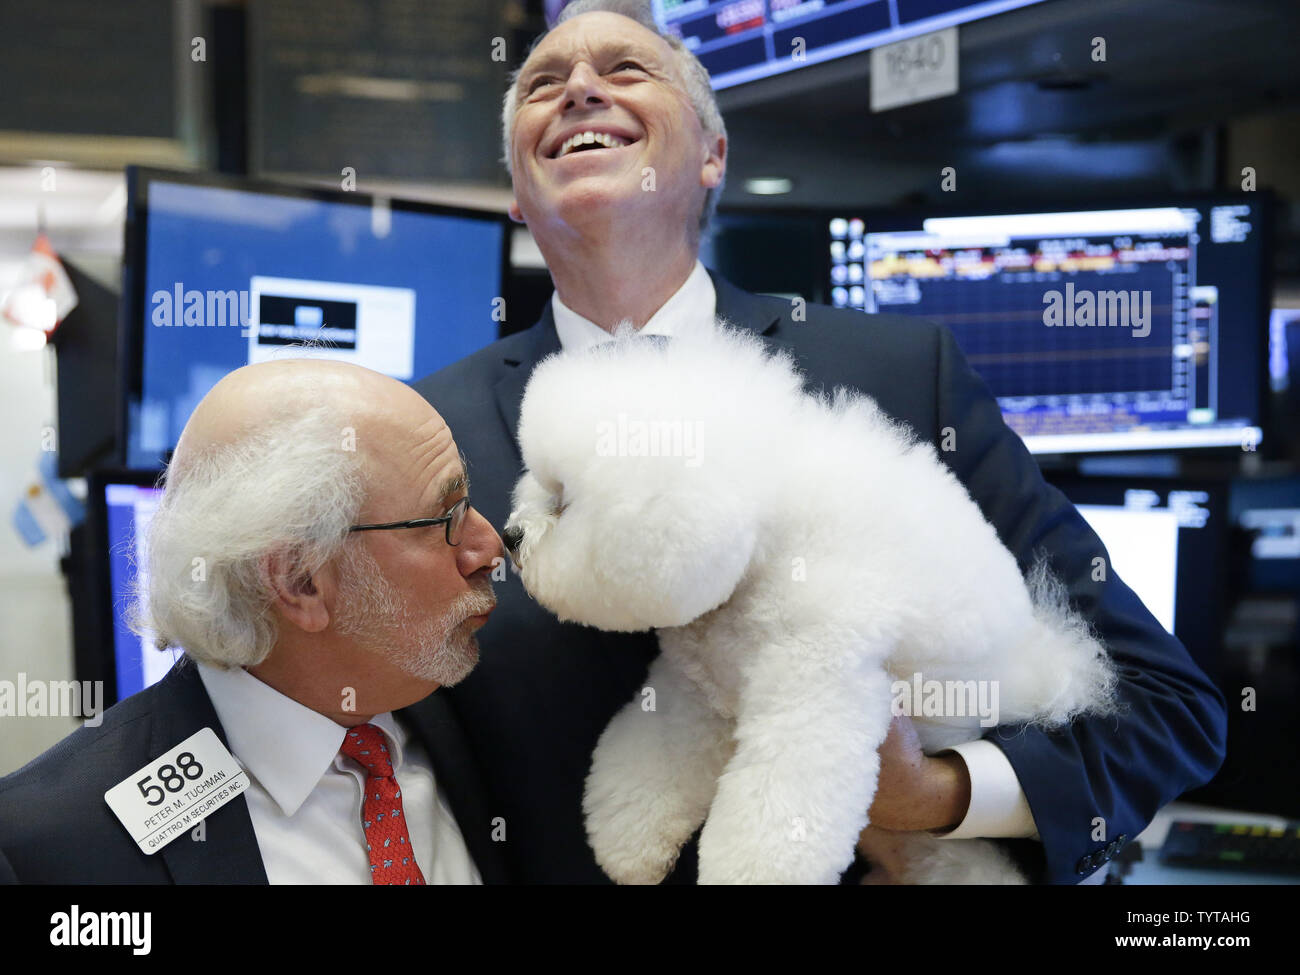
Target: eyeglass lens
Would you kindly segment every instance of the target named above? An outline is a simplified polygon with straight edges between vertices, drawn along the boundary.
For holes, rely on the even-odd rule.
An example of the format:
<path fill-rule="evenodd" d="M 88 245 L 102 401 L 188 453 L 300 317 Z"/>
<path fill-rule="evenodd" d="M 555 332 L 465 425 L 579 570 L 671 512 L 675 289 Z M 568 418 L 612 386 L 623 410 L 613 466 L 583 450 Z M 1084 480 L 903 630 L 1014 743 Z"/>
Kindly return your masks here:
<path fill-rule="evenodd" d="M 462 530 L 465 523 L 469 507 L 468 499 L 463 499 L 455 505 L 450 513 L 453 519 L 447 525 L 448 535 L 448 540 L 451 545 L 458 545 L 461 539 Z"/>

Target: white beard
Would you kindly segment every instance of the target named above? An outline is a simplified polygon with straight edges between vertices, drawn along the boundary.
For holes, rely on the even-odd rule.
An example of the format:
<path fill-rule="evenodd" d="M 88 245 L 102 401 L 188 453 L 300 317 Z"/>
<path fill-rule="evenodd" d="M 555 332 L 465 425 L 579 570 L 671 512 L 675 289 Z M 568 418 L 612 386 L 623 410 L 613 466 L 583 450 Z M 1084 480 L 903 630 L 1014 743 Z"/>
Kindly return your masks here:
<path fill-rule="evenodd" d="M 472 671 L 478 660 L 478 645 L 468 620 L 493 608 L 495 600 L 490 586 L 461 595 L 437 619 L 427 616 L 415 617 L 370 555 L 349 550 L 341 561 L 340 613 L 335 625 L 339 633 L 356 638 L 368 650 L 387 657 L 415 679 L 450 686 L 457 684 Z"/>

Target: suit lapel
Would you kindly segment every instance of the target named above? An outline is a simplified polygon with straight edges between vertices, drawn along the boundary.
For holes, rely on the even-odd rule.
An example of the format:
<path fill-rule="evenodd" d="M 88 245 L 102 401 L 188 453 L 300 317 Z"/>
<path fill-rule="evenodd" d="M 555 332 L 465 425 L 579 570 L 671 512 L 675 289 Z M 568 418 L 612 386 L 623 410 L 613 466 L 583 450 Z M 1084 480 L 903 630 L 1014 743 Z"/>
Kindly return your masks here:
<path fill-rule="evenodd" d="M 508 357 L 503 362 L 504 375 L 496 382 L 495 389 L 496 400 L 503 421 L 506 425 L 512 445 L 518 453 L 517 434 L 523 396 L 527 382 L 537 364 L 548 355 L 559 352 L 561 348 L 552 313 L 551 305 L 548 301 L 539 320 L 528 332 L 529 340 L 521 355 Z"/>
<path fill-rule="evenodd" d="M 241 794 L 204 820 L 204 840 L 195 840 L 189 831 L 173 840 L 160 852 L 175 884 L 268 884 L 245 796 Z M 160 756 L 205 727 L 211 727 L 225 746 L 230 748 L 226 736 L 200 678 L 197 667 L 186 658 L 166 676 L 158 691 L 166 705 L 155 710 L 151 735 L 151 756 Z"/>
<path fill-rule="evenodd" d="M 741 290 L 713 271 L 709 271 L 716 292 L 716 315 L 734 327 L 746 329 L 784 346 L 784 342 L 780 337 L 779 325 L 782 319 L 781 313 L 773 308 L 772 300 Z"/>
<path fill-rule="evenodd" d="M 503 361 L 504 374 L 495 384 L 495 396 L 502 419 L 508 430 L 512 443 L 518 451 L 517 437 L 522 401 L 527 382 L 535 367 L 547 356 L 562 350 L 554 322 L 551 304 L 548 300 L 538 321 L 529 331 L 530 341 L 521 354 L 508 356 Z M 734 327 L 748 329 L 763 337 L 772 345 L 788 349 L 789 345 L 779 327 L 783 317 L 780 311 L 774 308 L 771 300 L 741 290 L 713 271 L 708 270 L 716 292 L 715 314 Z"/>
<path fill-rule="evenodd" d="M 437 692 L 398 713 L 424 746 L 434 770 L 438 792 L 445 796 L 470 854 L 485 884 L 501 884 L 510 882 L 502 844 L 493 840 L 494 818 L 498 814 L 491 809 L 479 769 L 460 725 L 444 693 Z"/>

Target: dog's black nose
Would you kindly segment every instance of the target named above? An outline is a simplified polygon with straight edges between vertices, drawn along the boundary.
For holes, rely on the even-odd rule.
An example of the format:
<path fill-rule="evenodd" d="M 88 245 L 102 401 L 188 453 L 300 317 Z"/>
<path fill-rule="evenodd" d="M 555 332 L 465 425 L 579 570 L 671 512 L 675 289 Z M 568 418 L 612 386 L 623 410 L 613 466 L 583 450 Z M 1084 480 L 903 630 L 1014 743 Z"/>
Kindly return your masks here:
<path fill-rule="evenodd" d="M 513 554 L 522 541 L 524 533 L 521 528 L 514 526 L 506 529 L 503 534 L 503 540 L 507 550 Z"/>

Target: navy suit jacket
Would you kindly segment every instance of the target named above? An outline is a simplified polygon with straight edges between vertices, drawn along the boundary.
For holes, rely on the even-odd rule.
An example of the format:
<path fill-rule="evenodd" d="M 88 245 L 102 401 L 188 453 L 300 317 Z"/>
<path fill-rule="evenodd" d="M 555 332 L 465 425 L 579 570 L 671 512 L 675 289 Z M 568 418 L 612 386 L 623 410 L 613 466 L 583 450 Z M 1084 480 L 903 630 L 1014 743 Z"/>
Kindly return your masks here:
<path fill-rule="evenodd" d="M 236 797 L 205 819 L 205 839 L 195 840 L 186 832 L 152 855 L 144 855 L 103 799 L 107 790 L 204 727 L 212 727 L 224 745 L 230 746 L 196 667 L 183 657 L 160 682 L 106 710 L 99 727 L 82 727 L 23 768 L 0 780 L 0 882 L 49 883 L 268 884 L 244 794 Z M 395 714 L 426 748 L 434 769 L 438 789 L 444 794 L 484 883 L 509 882 L 500 843 L 492 841 L 491 806 L 459 725 L 441 690 Z"/>
<path fill-rule="evenodd" d="M 1066 498 L 1046 483 L 1020 438 L 1004 424 L 996 399 L 965 361 L 947 328 L 915 318 L 806 305 L 806 321 L 796 320 L 791 301 L 747 294 L 711 272 L 717 296 L 716 314 L 794 355 L 813 388 L 853 387 L 873 397 L 884 411 L 939 448 L 949 431 L 957 449 L 939 451 L 1025 571 L 1039 552 L 1046 552 L 1077 608 L 1091 621 L 1116 661 L 1125 713 L 1117 720 L 1081 720 L 1061 733 L 999 726 L 986 736 L 1007 754 L 1025 793 L 1042 841 L 1009 843 L 1009 848 L 1038 881 L 1073 884 L 1102 865 L 1148 823 L 1161 806 L 1212 777 L 1223 761 L 1226 717 L 1222 693 L 1113 572 L 1094 582 L 1093 558 L 1107 556 L 1099 539 Z M 639 691 L 658 645 L 652 634 L 610 634 L 558 621 L 526 595 L 512 572 L 498 589 L 499 607 L 477 636 L 482 650 L 478 669 L 449 693 L 507 823 L 507 851 L 520 880 L 536 882 L 606 882 L 586 842 L 580 798 L 592 751 L 609 718 Z M 444 417 L 469 460 L 472 504 L 500 530 L 510 510 L 510 492 L 522 469 L 516 438 L 523 388 L 537 362 L 561 348 L 549 305 L 533 328 L 501 340 L 414 385 Z M 693 881 L 693 849 L 686 848 L 670 880 Z"/>

